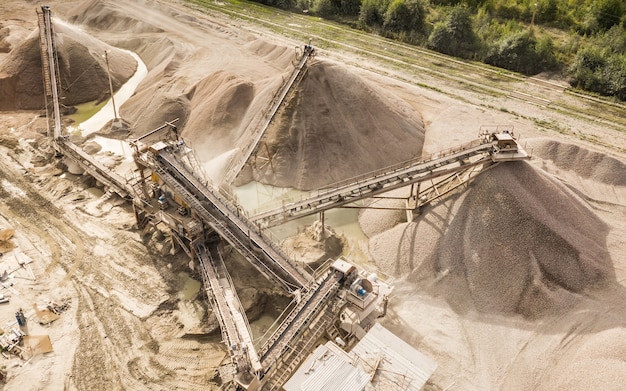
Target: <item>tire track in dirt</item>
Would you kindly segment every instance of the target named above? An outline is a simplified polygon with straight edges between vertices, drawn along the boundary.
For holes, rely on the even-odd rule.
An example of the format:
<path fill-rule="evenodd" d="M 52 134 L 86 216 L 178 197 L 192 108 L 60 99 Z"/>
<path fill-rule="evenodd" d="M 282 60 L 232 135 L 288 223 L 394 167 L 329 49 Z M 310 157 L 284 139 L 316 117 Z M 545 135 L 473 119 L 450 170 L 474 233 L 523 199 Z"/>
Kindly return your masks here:
<path fill-rule="evenodd" d="M 84 257 L 84 247 L 83 240 L 74 228 L 69 220 L 63 217 L 63 212 L 40 194 L 40 190 L 35 188 L 31 181 L 26 181 L 32 176 L 18 173 L 12 170 L 9 164 L 3 164 L 0 178 L 7 181 L 24 193 L 13 193 L 0 188 L 0 194 L 4 202 L 0 206 L 0 211 L 4 214 L 10 216 L 23 227 L 25 231 L 31 232 L 43 239 L 51 252 L 51 257 L 45 268 L 44 277 L 49 276 L 56 266 L 60 266 L 66 271 L 66 275 L 61 284 L 65 284 L 71 276 L 72 272 L 78 268 Z M 61 243 L 69 243 L 75 248 L 72 256 L 69 246 L 62 246 Z"/>

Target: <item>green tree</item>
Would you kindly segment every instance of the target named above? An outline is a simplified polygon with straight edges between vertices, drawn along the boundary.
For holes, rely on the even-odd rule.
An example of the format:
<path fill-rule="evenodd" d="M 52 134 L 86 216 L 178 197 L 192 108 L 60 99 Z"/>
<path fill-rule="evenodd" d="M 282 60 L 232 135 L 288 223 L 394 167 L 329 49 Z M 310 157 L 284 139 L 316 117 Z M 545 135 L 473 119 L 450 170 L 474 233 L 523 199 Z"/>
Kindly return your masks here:
<path fill-rule="evenodd" d="M 423 29 L 425 16 L 423 6 L 419 0 L 393 0 L 389 5 L 384 15 L 383 29 L 395 33 L 418 31 Z"/>
<path fill-rule="evenodd" d="M 264 4 L 278 8 L 289 10 L 295 9 L 296 5 L 296 1 L 294 0 L 259 0 L 260 3 Z"/>
<path fill-rule="evenodd" d="M 570 73 L 572 76 L 572 85 L 576 87 L 595 92 L 603 95 L 614 96 L 622 100 L 626 100 L 626 55 L 622 52 L 612 51 L 611 48 L 597 46 L 595 42 L 590 42 L 577 53 L 570 69 Z"/>
<path fill-rule="evenodd" d="M 428 38 L 426 46 L 430 49 L 437 51 L 444 54 L 455 55 L 457 50 L 457 46 L 453 40 L 451 31 L 448 28 L 446 22 L 437 22 L 434 26 Z"/>
<path fill-rule="evenodd" d="M 471 16 L 468 8 L 464 6 L 457 6 L 452 9 L 446 18 L 445 22 L 436 24 L 433 29 L 427 41 L 427 47 L 445 54 L 467 58 L 472 56 L 476 48 L 477 38 L 472 26 Z"/>
<path fill-rule="evenodd" d="M 333 0 L 317 0 L 313 9 L 316 14 L 325 18 L 332 18 L 339 12 L 334 3 Z"/>
<path fill-rule="evenodd" d="M 485 62 L 492 65 L 526 74 L 535 74 L 550 68 L 550 64 L 553 64 L 555 61 L 550 50 L 553 44 L 546 42 L 542 43 L 543 48 L 539 46 L 543 53 L 539 53 L 536 39 L 525 32 L 522 32 L 506 37 L 490 49 Z M 547 55 L 547 58 L 542 57 Z"/>
<path fill-rule="evenodd" d="M 361 0 L 340 0 L 340 11 L 343 15 L 350 16 L 355 16 L 359 15 L 359 13 L 361 5 Z"/>
<path fill-rule="evenodd" d="M 405 0 L 393 0 L 385 12 L 383 26 L 386 30 L 398 33 L 404 30 L 405 31 L 411 29 L 412 20 L 410 12 Z"/>
<path fill-rule="evenodd" d="M 384 4 L 383 0 L 362 0 L 359 16 L 359 21 L 362 25 L 371 27 L 382 26 L 384 19 L 384 13 L 386 9 L 386 5 Z"/>
<path fill-rule="evenodd" d="M 610 29 L 613 25 L 618 25 L 624 13 L 623 3 L 622 0 L 601 0 L 592 11 L 597 22 L 597 25 L 601 32 Z"/>
<path fill-rule="evenodd" d="M 458 43 L 460 51 L 459 54 L 463 55 L 465 52 L 473 50 L 476 40 L 476 36 L 474 32 L 470 13 L 468 8 L 464 6 L 457 6 L 452 9 L 447 19 L 447 28 L 451 31 L 453 39 Z"/>

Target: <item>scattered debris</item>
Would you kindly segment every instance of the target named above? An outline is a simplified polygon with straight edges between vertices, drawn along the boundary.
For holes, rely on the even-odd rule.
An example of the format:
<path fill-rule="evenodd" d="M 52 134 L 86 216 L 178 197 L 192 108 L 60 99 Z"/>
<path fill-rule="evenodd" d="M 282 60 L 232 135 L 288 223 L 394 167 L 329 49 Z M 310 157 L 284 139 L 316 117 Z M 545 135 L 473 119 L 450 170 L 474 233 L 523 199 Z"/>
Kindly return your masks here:
<path fill-rule="evenodd" d="M 40 353 L 48 353 L 53 351 L 52 344 L 49 335 L 28 335 L 23 338 L 24 349 L 28 351 L 33 355 Z"/>
<path fill-rule="evenodd" d="M 40 310 L 39 309 L 37 304 L 33 304 L 33 306 L 37 320 L 40 325 L 47 325 L 60 318 L 59 314 L 56 313 L 47 308 Z"/>
<path fill-rule="evenodd" d="M 13 286 L 13 282 L 9 282 L 5 283 L 6 282 L 0 282 L 0 286 L 6 289 L 12 293 L 14 295 L 19 296 L 20 294 L 17 290 L 12 287 Z M 1 278 L 0 281 L 2 281 Z"/>
<path fill-rule="evenodd" d="M 49 301 L 46 308 L 55 314 L 59 315 L 63 312 L 69 309 L 69 303 L 70 302 L 66 301 L 61 304 L 59 304 L 53 301 Z"/>
<path fill-rule="evenodd" d="M 0 241 L 7 241 L 11 239 L 14 235 L 14 232 L 16 232 L 12 229 L 3 229 L 1 230 L 0 231 Z"/>
<path fill-rule="evenodd" d="M 13 354 L 23 359 L 23 353 L 24 349 L 20 346 L 26 334 L 17 328 L 13 328 L 10 332 L 0 335 L 0 347 L 3 352 L 8 352 L 9 354 Z"/>

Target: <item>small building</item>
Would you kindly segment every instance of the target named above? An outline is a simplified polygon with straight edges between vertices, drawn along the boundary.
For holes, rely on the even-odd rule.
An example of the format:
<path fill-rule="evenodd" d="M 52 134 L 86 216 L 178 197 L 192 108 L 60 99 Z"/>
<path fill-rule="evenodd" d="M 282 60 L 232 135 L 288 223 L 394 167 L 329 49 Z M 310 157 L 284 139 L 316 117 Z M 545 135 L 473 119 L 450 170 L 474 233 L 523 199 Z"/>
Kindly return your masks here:
<path fill-rule="evenodd" d="M 352 361 L 351 357 L 335 344 L 329 341 L 325 344 L 318 347 L 283 386 L 284 391 L 318 391 L 322 390 L 345 391 L 363 391 L 369 383 L 369 376 L 361 369 L 352 365 Z"/>
<path fill-rule="evenodd" d="M 398 391 L 417 391 L 422 390 L 424 386 L 437 367 L 436 363 L 381 325 L 377 323 L 369 331 L 355 346 L 349 354 L 354 358 L 356 366 L 363 368 L 370 374 L 372 390 Z"/>
<path fill-rule="evenodd" d="M 317 391 L 322 390 L 345 391 L 420 391 L 438 366 L 433 360 L 418 351 L 378 323 L 377 322 L 368 332 L 354 347 L 348 354 L 332 341 L 318 347 L 283 386 L 284 391 Z"/>

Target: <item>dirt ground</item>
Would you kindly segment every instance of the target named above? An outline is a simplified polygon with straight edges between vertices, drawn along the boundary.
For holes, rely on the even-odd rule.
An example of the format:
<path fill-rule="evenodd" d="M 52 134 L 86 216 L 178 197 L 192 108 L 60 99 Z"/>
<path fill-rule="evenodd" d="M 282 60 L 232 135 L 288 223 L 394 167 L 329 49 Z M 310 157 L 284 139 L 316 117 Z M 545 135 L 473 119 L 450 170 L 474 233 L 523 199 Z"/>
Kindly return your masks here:
<path fill-rule="evenodd" d="M 626 134 L 581 116 L 570 116 L 515 97 L 484 97 L 452 82 L 426 88 L 372 61 L 360 68 L 342 51 L 320 51 L 312 68 L 268 132 L 266 142 L 277 163 L 272 171 L 257 165 L 244 176 L 276 185 L 309 189 L 473 140 L 482 125 L 512 125 L 534 158 L 530 161 L 498 166 L 479 176 L 467 190 L 430 206 L 408 223 L 403 213 L 365 209 L 358 220 L 368 238 L 362 245 L 369 259 L 366 266 L 389 278 L 396 287 L 384 325 L 436 361 L 439 366 L 427 386 L 431 390 L 619 390 L 626 380 Z M 36 346 L 22 358 L 0 358 L 0 365 L 7 373 L 6 390 L 194 390 L 219 389 L 219 366 L 226 356 L 215 318 L 206 306 L 184 254 L 171 254 L 165 231 L 135 231 L 131 205 L 102 191 L 93 180 L 63 172 L 44 139 L 46 124 L 39 111 L 11 110 L 0 111 L 0 229 L 14 229 L 14 237 L 0 243 L 0 270 L 11 273 L 0 292 L 11 301 L 0 305 L 0 329 L 16 328 L 15 312 L 22 308 L 27 316 L 30 335 L 49 335 L 54 352 L 40 353 Z M 48 1 L 56 17 L 67 22 L 67 38 L 84 34 L 97 38 L 88 47 L 128 49 L 138 54 L 148 67 L 148 75 L 119 111 L 135 135 L 142 134 L 175 117 L 181 118 L 183 136 L 194 148 L 210 178 L 222 178 L 229 159 L 242 151 L 267 102 L 289 71 L 297 43 L 237 20 L 196 12 L 173 2 L 101 0 L 77 1 Z M 36 100 L 7 81 L 20 73 L 14 61 L 40 55 L 25 45 L 36 26 L 36 2 L 11 0 L 0 3 L 0 99 Z M 288 300 L 233 253 L 229 258 L 235 284 L 252 320 L 277 311 Z M 518 82 L 517 88 L 530 95 L 563 100 L 579 99 L 533 83 Z M 72 67 L 76 99 L 88 86 L 101 85 L 104 74 L 96 69 L 86 83 Z M 53 302 L 64 307 L 57 320 L 41 326 L 34 305 L 43 310 Z M 117 84 L 131 77 L 129 59 L 118 53 L 113 62 Z M 82 39 L 74 39 L 71 53 L 89 65 L 91 56 L 101 66 L 100 55 L 81 49 Z M 308 240 L 286 240 L 302 252 Z M 117 160 L 103 152 L 97 156 L 114 164 Z M 102 98 L 94 87 L 90 98 Z"/>

